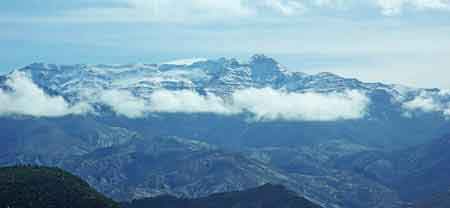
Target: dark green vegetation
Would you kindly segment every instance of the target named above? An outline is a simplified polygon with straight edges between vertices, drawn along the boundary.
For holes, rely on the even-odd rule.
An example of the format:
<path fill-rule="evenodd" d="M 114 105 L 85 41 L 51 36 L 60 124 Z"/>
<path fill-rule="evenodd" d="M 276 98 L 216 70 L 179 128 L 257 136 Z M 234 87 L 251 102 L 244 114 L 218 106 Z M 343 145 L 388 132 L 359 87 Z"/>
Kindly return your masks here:
<path fill-rule="evenodd" d="M 124 204 L 124 208 L 147 208 L 151 207 L 164 208 L 320 208 L 320 206 L 316 205 L 292 192 L 287 190 L 282 186 L 268 184 L 260 187 L 239 192 L 232 192 L 217 194 L 202 198 L 196 199 L 182 199 L 166 195 L 153 198 L 135 200 L 130 203 Z"/>
<path fill-rule="evenodd" d="M 118 208 L 117 203 L 105 197 L 93 189 L 85 182 L 79 178 L 58 168 L 52 168 L 29 166 L 19 166 L 15 167 L 10 167 L 0 168 L 0 207 L 3 208 Z"/>

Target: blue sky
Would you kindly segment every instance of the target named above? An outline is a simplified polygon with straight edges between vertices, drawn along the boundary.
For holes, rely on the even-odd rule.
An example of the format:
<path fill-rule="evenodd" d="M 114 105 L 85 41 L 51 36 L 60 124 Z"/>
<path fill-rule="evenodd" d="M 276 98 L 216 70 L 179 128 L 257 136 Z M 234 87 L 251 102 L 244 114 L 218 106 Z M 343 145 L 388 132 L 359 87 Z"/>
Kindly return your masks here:
<path fill-rule="evenodd" d="M 79 63 L 157 63 L 174 59 L 195 57 L 216 58 L 224 56 L 245 59 L 255 53 L 264 53 L 275 58 L 291 69 L 312 73 L 327 71 L 368 81 L 380 81 L 422 87 L 433 87 L 450 88 L 450 0 L 281 0 L 78 0 L 15 0 L 0 2 L 0 72 L 5 73 L 15 68 L 34 62 L 43 62 L 64 64 Z"/>

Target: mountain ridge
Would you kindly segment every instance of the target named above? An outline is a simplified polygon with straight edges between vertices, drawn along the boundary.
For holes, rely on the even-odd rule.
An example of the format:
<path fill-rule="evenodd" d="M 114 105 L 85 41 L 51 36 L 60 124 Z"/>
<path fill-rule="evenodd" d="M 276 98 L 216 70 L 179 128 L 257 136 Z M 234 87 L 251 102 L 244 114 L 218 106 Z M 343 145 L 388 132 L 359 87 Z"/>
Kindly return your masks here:
<path fill-rule="evenodd" d="M 39 63 L 35 63 L 13 71 L 4 76 L 0 76 L 0 87 L 8 88 L 8 81 L 18 76 L 25 76 L 50 95 L 60 95 L 70 104 L 75 105 L 81 102 L 95 106 L 90 110 L 98 113 L 104 94 L 112 91 L 118 95 L 128 95 L 127 99 L 144 102 L 151 102 L 151 94 L 160 90 L 175 91 L 187 90 L 200 95 L 216 96 L 226 101 L 235 93 L 241 90 L 270 88 L 282 93 L 314 93 L 323 94 L 344 93 L 350 91 L 355 91 L 364 94 L 372 100 L 376 98 L 377 94 L 384 93 L 391 103 L 384 103 L 391 108 L 401 108 L 403 112 L 416 111 L 442 111 L 444 115 L 446 109 L 442 109 L 420 106 L 422 100 L 441 102 L 434 105 L 443 105 L 450 101 L 450 96 L 437 89 L 426 89 L 405 87 L 398 85 L 387 85 L 379 82 L 371 83 L 362 82 L 353 78 L 345 78 L 328 72 L 324 72 L 310 75 L 300 72 L 293 72 L 288 70 L 272 58 L 262 55 L 253 55 L 247 63 L 239 62 L 235 59 L 220 58 L 215 60 L 200 60 L 188 65 L 159 64 L 143 64 L 109 65 L 102 64 L 92 65 L 85 64 L 79 65 L 62 65 Z M 414 99 L 420 99 L 416 103 Z"/>
<path fill-rule="evenodd" d="M 153 198 L 134 200 L 132 202 L 124 204 L 124 208 L 142 208 L 146 207 L 175 208 L 181 207 L 186 208 L 226 208 L 231 207 L 254 208 L 262 208 L 266 207 L 277 208 L 320 208 L 320 206 L 314 204 L 292 192 L 287 190 L 282 186 L 278 185 L 266 184 L 265 185 L 255 188 L 237 192 L 231 192 L 214 194 L 206 197 L 195 199 L 182 199 L 166 195 Z"/>

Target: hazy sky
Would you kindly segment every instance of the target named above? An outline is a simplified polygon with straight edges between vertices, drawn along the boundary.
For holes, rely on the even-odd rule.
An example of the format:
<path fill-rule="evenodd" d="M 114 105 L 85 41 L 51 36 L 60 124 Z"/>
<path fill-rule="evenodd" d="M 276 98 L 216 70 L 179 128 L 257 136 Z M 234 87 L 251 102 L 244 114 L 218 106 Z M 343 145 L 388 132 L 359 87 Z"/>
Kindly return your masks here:
<path fill-rule="evenodd" d="M 132 63 L 136 62 L 153 63 L 163 62 L 174 59 L 195 57 L 216 58 L 224 56 L 245 59 L 255 53 L 264 53 L 275 58 L 291 69 L 310 73 L 329 71 L 345 76 L 358 78 L 365 81 L 380 81 L 422 87 L 433 87 L 450 88 L 450 0 L 267 0 L 46 0 L 0 1 L 0 72 L 4 73 L 16 68 L 33 62 L 66 63 Z"/>

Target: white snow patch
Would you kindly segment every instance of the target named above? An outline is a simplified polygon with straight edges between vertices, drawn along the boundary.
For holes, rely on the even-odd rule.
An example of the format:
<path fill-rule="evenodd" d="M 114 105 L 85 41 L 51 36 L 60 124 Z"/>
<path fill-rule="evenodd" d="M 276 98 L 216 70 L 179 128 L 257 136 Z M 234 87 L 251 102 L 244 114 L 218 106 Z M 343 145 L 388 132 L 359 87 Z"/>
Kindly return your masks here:
<path fill-rule="evenodd" d="M 162 64 L 179 65 L 191 65 L 197 62 L 207 61 L 207 59 L 205 58 L 191 58 L 189 59 L 180 59 L 167 62 L 162 63 Z"/>

